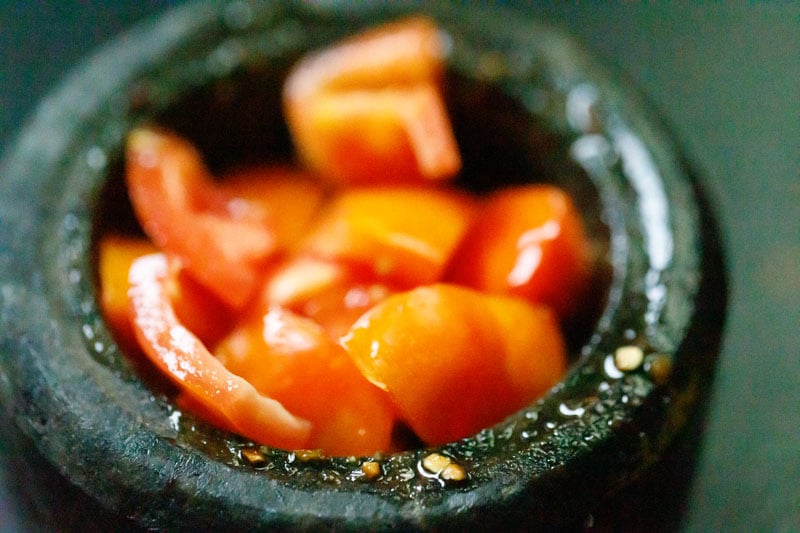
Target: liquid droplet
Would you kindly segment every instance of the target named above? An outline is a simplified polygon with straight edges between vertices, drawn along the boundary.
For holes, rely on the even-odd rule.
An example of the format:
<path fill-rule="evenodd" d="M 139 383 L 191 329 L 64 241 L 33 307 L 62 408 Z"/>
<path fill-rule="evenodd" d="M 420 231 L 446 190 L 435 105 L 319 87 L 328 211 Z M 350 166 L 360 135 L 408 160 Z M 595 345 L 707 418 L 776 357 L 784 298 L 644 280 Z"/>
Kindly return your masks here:
<path fill-rule="evenodd" d="M 86 156 L 86 160 L 89 167 L 95 170 L 102 170 L 106 166 L 107 160 L 107 156 L 101 148 L 97 146 L 92 146 L 87 152 Z"/>
<path fill-rule="evenodd" d="M 621 379 L 625 374 L 617 368 L 615 364 L 614 355 L 610 354 L 605 358 L 603 367 L 605 373 L 609 378 L 614 379 Z"/>
<path fill-rule="evenodd" d="M 169 415 L 168 419 L 170 428 L 177 432 L 180 428 L 180 420 L 182 415 L 182 411 L 176 410 Z"/>
<path fill-rule="evenodd" d="M 564 403 L 561 403 L 558 408 L 560 414 L 566 417 L 575 417 L 579 418 L 583 416 L 585 412 L 585 408 L 580 406 L 573 408 Z"/>

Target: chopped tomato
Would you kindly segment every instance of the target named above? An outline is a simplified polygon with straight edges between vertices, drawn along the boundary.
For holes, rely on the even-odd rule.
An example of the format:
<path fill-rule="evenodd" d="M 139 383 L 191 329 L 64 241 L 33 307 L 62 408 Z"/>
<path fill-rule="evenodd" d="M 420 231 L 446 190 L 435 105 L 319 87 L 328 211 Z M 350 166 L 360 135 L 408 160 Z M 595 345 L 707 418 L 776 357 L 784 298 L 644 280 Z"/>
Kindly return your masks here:
<path fill-rule="evenodd" d="M 332 455 L 363 455 L 389 449 L 395 415 L 387 395 L 364 378 L 341 347 L 332 341 L 318 324 L 275 305 L 262 313 L 256 313 L 239 325 L 217 348 L 216 354 L 229 370 L 247 380 L 260 392 L 278 400 L 291 411 L 311 421 L 312 429 L 309 447 L 319 448 Z"/>
<path fill-rule="evenodd" d="M 557 382 L 565 369 L 566 361 L 564 344 L 556 318 L 547 307 L 537 307 L 519 299 L 489 295 L 454 285 L 437 284 L 422 287 L 390 297 L 363 315 L 341 343 L 367 378 L 390 394 L 403 418 L 422 440 L 434 445 L 462 438 L 501 421 L 505 417 L 529 403 Z"/>
<path fill-rule="evenodd" d="M 562 319 L 568 317 L 579 305 L 590 276 L 589 244 L 580 215 L 567 194 L 556 187 L 545 185 L 530 185 L 502 189 L 490 196 L 482 207 L 473 226 L 454 256 L 446 280 L 494 293 L 514 295 L 552 306 Z"/>
<path fill-rule="evenodd" d="M 129 285 L 128 279 L 130 267 L 135 259 L 159 251 L 154 245 L 143 238 L 118 235 L 107 235 L 100 241 L 99 250 L 100 299 L 103 313 L 112 330 L 126 346 L 135 346 L 135 340 L 130 321 L 128 289 Z M 178 261 L 170 261 L 167 283 L 167 293 L 179 320 L 205 343 L 212 343 L 220 338 L 229 328 L 231 324 L 230 311 L 215 297 L 199 284 L 183 269 Z"/>
<path fill-rule="evenodd" d="M 166 284 L 166 292 L 174 309 L 177 319 L 206 346 L 212 346 L 224 336 L 233 325 L 235 317 L 229 307 L 205 287 L 196 281 L 192 275 L 178 261 L 173 259 L 169 263 L 169 272 Z"/>
<path fill-rule="evenodd" d="M 215 416 L 225 421 L 225 426 L 248 438 L 267 445 L 292 449 L 302 448 L 307 445 L 311 429 L 309 422 L 294 415 L 276 400 L 260 394 L 250 383 L 227 370 L 222 363 L 213 356 L 194 334 L 178 321 L 167 294 L 168 262 L 164 254 L 151 254 L 135 260 L 130 268 L 129 283 L 130 313 L 134 332 L 145 354 L 162 373 L 171 379 L 192 402 L 198 403 Z"/>
<path fill-rule="evenodd" d="M 263 444 L 291 449 L 315 447 L 331 455 L 364 455 L 393 449 L 393 429 L 401 419 L 426 444 L 437 445 L 462 438 L 492 425 L 541 396 L 560 379 L 566 368 L 566 349 L 558 321 L 570 318 L 587 289 L 590 275 L 590 246 L 580 214 L 565 192 L 548 185 L 529 185 L 500 190 L 481 200 L 446 183 L 459 172 L 462 164 L 441 86 L 448 42 L 431 19 L 412 17 L 378 27 L 302 59 L 289 74 L 283 90 L 283 111 L 303 168 L 273 165 L 237 170 L 215 178 L 187 139 L 155 129 L 136 129 L 128 136 L 126 181 L 136 217 L 153 244 L 113 237 L 103 238 L 99 251 L 103 309 L 112 327 L 178 387 L 177 404 L 210 422 Z"/>
<path fill-rule="evenodd" d="M 220 429 L 228 431 L 237 434 L 237 430 L 227 418 L 222 415 L 216 410 L 199 401 L 193 395 L 180 391 L 175 396 L 173 400 L 176 407 L 180 410 L 188 413 Z"/>
<path fill-rule="evenodd" d="M 306 58 L 298 64 L 287 79 L 284 90 L 284 108 L 297 150 L 309 166 L 335 183 L 352 184 L 369 184 L 448 179 L 460 170 L 461 160 L 439 85 L 447 43 L 433 22 L 419 16 L 385 25 Z"/>
<path fill-rule="evenodd" d="M 403 187 L 378 187 L 344 190 L 326 207 L 300 249 L 306 253 L 330 260 L 341 262 L 352 268 L 369 268 L 378 279 L 393 281 L 405 287 L 431 283 L 440 279 L 451 256 L 471 224 L 475 209 L 475 202 L 472 197 L 454 189 L 438 189 Z"/>
<path fill-rule="evenodd" d="M 251 296 L 258 282 L 260 269 L 276 248 L 276 239 L 269 216 L 246 200 L 232 197 L 216 185 L 195 149 L 186 141 L 174 135 L 149 129 L 137 129 L 128 138 L 126 176 L 129 194 L 136 214 L 145 232 L 161 250 L 178 258 L 197 280 L 227 304 L 235 308 L 241 307 Z"/>
<path fill-rule="evenodd" d="M 277 246 L 281 249 L 289 248 L 303 236 L 324 200 L 326 193 L 318 180 L 307 171 L 289 166 L 272 164 L 241 169 L 224 174 L 220 182 L 221 190 L 236 202 L 247 202 L 247 210 L 262 209 L 264 218 L 271 222 Z"/>
<path fill-rule="evenodd" d="M 284 263 L 279 265 L 268 274 L 262 297 L 263 302 L 267 305 L 278 305 L 295 308 L 314 296 L 331 288 L 345 283 L 349 276 L 346 268 L 340 263 L 305 255 L 293 256 Z"/>
<path fill-rule="evenodd" d="M 98 246 L 98 268 L 100 291 L 100 305 L 105 319 L 118 341 L 127 349 L 136 346 L 135 338 L 129 317 L 128 278 L 130 267 L 134 260 L 145 255 L 157 252 L 157 248 L 146 239 L 110 234 L 101 239 Z"/>
<path fill-rule="evenodd" d="M 265 305 L 280 305 L 314 321 L 324 328 L 330 337 L 337 339 L 346 333 L 358 317 L 371 307 L 397 290 L 389 284 L 378 282 L 373 274 L 365 270 L 359 272 L 348 268 L 341 263 L 306 255 L 299 255 L 291 258 L 268 275 L 262 298 Z"/>

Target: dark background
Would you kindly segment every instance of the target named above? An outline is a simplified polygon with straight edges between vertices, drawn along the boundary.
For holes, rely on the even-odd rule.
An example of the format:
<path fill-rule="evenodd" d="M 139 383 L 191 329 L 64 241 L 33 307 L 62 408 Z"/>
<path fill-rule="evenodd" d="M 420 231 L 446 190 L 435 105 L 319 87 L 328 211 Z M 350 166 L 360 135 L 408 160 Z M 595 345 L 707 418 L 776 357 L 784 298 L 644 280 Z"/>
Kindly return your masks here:
<path fill-rule="evenodd" d="M 707 420 L 702 429 L 696 472 L 681 510 L 680 527 L 687 531 L 736 530 L 800 531 L 800 5 L 792 2 L 754 3 L 671 3 L 664 5 L 566 3 L 530 5 L 518 2 L 515 6 L 525 16 L 547 19 L 566 29 L 642 93 L 659 112 L 701 180 L 722 229 L 730 287 L 728 320 Z M 0 1 L 0 150 L 5 151 L 40 99 L 90 51 L 143 18 L 159 13 L 175 2 L 157 1 L 19 1 Z M 18 462 L 14 451 L 0 442 L 0 532 L 58 527 L 54 523 L 43 523 L 11 489 Z"/>

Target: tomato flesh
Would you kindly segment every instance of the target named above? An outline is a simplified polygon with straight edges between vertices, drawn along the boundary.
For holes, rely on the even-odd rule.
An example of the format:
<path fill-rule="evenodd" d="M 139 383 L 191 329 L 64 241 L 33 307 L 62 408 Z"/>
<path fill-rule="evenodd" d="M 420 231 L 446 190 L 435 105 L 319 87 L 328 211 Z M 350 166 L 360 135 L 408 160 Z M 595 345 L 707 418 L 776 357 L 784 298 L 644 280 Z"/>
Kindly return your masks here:
<path fill-rule="evenodd" d="M 243 321 L 217 348 L 216 354 L 229 370 L 247 380 L 260 392 L 279 401 L 292 412 L 313 422 L 309 445 L 334 455 L 363 455 L 385 450 L 390 446 L 395 414 L 387 395 L 364 378 L 341 347 L 333 341 L 317 323 L 278 306 L 274 306 Z"/>
<path fill-rule="evenodd" d="M 103 237 L 98 244 L 98 270 L 100 289 L 100 305 L 104 317 L 118 341 L 127 349 L 132 349 L 137 345 L 129 317 L 128 276 L 131 264 L 139 257 L 157 252 L 157 248 L 150 242 L 142 238 L 127 237 L 119 235 L 110 234 Z"/>
<path fill-rule="evenodd" d="M 371 307 L 398 289 L 388 284 L 378 281 L 374 275 L 367 271 L 357 271 L 348 268 L 341 263 L 307 255 L 299 255 L 291 258 L 268 275 L 261 297 L 265 305 L 280 305 L 314 321 L 323 327 L 331 338 L 337 339 L 347 332 L 358 317 Z"/>
<path fill-rule="evenodd" d="M 128 138 L 126 176 L 129 194 L 136 214 L 146 233 L 159 248 L 169 254 L 177 257 L 196 279 L 231 307 L 238 308 L 245 304 L 258 284 L 260 269 L 276 248 L 276 240 L 269 219 L 262 209 L 255 208 L 245 200 L 233 198 L 217 187 L 196 150 L 186 141 L 174 135 L 149 129 L 137 129 Z"/>
<path fill-rule="evenodd" d="M 328 260 L 341 262 L 351 268 L 368 268 L 378 279 L 394 281 L 405 288 L 440 280 L 452 254 L 470 226 L 475 212 L 475 200 L 470 196 L 454 189 L 435 189 L 404 187 L 350 188 L 338 194 L 325 209 L 301 246 L 302 251 Z"/>
<path fill-rule="evenodd" d="M 554 307 L 561 319 L 569 317 L 579 305 L 589 280 L 590 246 L 580 215 L 567 194 L 560 189 L 547 185 L 530 185 L 502 189 L 489 196 L 481 207 L 474 224 L 453 258 L 446 280 L 488 292 L 518 296 Z"/>
<path fill-rule="evenodd" d="M 294 415 L 278 402 L 259 393 L 250 383 L 227 370 L 222 363 L 213 356 L 194 334 L 179 322 L 167 295 L 168 261 L 164 254 L 151 254 L 136 259 L 131 266 L 129 277 L 129 292 L 131 321 L 136 338 L 148 358 L 161 372 L 172 380 L 191 400 L 225 421 L 225 425 L 243 436 L 264 444 L 291 449 L 306 447 L 311 430 L 309 422 Z"/>
<path fill-rule="evenodd" d="M 275 239 L 276 247 L 281 250 L 289 249 L 303 237 L 326 197 L 327 192 L 316 177 L 306 170 L 285 165 L 270 164 L 243 168 L 225 173 L 221 178 L 219 185 L 220 190 L 230 198 L 233 204 L 244 204 L 244 209 L 255 212 L 261 211 L 260 217 L 269 221 Z"/>
<path fill-rule="evenodd" d="M 436 445 L 462 438 L 501 421 L 504 417 L 532 401 L 557 382 L 566 367 L 565 348 L 556 319 L 548 308 L 535 306 L 518 299 L 489 295 L 454 285 L 439 284 L 417 288 L 388 298 L 363 315 L 342 340 L 342 344 L 366 377 L 390 394 L 403 418 L 419 437 L 429 444 Z"/>
<path fill-rule="evenodd" d="M 169 263 L 168 277 L 166 281 L 166 292 L 175 312 L 178 321 L 196 336 L 205 346 L 212 346 L 217 342 L 228 332 L 235 322 L 235 316 L 231 309 L 213 293 L 195 279 L 179 261 L 173 258 Z"/>
<path fill-rule="evenodd" d="M 298 150 L 307 165 L 335 184 L 364 184 L 437 181 L 450 178 L 460 169 L 461 159 L 439 86 L 446 45 L 437 27 L 427 19 L 415 17 L 389 24 L 306 58 L 297 65 L 288 78 L 284 90 L 284 110 Z"/>

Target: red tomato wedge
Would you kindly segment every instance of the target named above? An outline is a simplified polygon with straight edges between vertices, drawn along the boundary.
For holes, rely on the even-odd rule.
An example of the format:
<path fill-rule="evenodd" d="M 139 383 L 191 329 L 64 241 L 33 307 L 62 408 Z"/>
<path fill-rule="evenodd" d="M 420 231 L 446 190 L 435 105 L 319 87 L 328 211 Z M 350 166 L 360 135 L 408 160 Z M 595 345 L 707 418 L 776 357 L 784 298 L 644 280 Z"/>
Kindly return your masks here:
<path fill-rule="evenodd" d="M 438 284 L 419 288 L 390 297 L 363 315 L 342 340 L 342 344 L 366 377 L 390 394 L 403 418 L 421 439 L 432 446 L 463 438 L 498 422 L 544 393 L 561 378 L 566 366 L 565 348 L 557 321 L 548 307 L 537 307 L 518 299 L 488 295 L 453 285 Z"/>
<path fill-rule="evenodd" d="M 562 320 L 567 318 L 580 304 L 590 277 L 590 243 L 586 235 L 580 215 L 567 194 L 560 189 L 547 185 L 531 185 L 502 189 L 491 195 L 484 203 L 472 227 L 453 258 L 446 280 L 489 292 L 519 296 L 552 306 Z"/>
<path fill-rule="evenodd" d="M 178 260 L 168 260 L 169 271 L 166 283 L 166 292 L 175 312 L 178 321 L 196 336 L 205 346 L 212 346 L 217 342 L 230 330 L 234 323 L 235 315 L 217 296 L 195 280 Z"/>
<path fill-rule="evenodd" d="M 371 269 L 376 279 L 392 281 L 407 288 L 440 280 L 453 253 L 471 224 L 475 211 L 476 203 L 472 197 L 454 189 L 387 187 L 345 189 L 324 209 L 300 249 L 305 253 L 347 265 L 353 269 L 364 268 Z"/>
<path fill-rule="evenodd" d="M 230 371 L 245 378 L 260 392 L 279 401 L 291 411 L 311 421 L 312 429 L 309 446 L 333 455 L 364 455 L 389 449 L 396 414 L 387 395 L 364 378 L 341 347 L 329 338 L 321 326 L 288 310 L 275 306 L 244 321 L 217 347 L 216 354 Z"/>
<path fill-rule="evenodd" d="M 227 427 L 248 438 L 263 444 L 290 449 L 306 448 L 311 431 L 310 423 L 292 414 L 276 400 L 262 395 L 250 383 L 227 370 L 186 327 L 179 322 L 167 295 L 168 265 L 166 256 L 162 254 L 151 254 L 133 261 L 129 276 L 129 292 L 131 320 L 135 334 L 145 354 L 161 372 L 177 384 L 183 393 L 225 422 Z"/>
<path fill-rule="evenodd" d="M 238 308 L 248 301 L 257 285 L 262 266 L 276 248 L 276 239 L 269 216 L 246 200 L 232 197 L 216 186 L 197 151 L 186 141 L 172 134 L 146 129 L 133 130 L 128 139 L 126 176 L 129 194 L 136 214 L 145 232 L 162 251 L 178 258 L 198 281 L 231 307 Z"/>
<path fill-rule="evenodd" d="M 284 109 L 298 152 L 309 166 L 335 183 L 364 184 L 436 181 L 453 177 L 461 168 L 461 159 L 439 85 L 447 44 L 441 33 L 432 21 L 418 16 L 379 27 L 305 58 L 291 71 L 284 88 Z"/>

